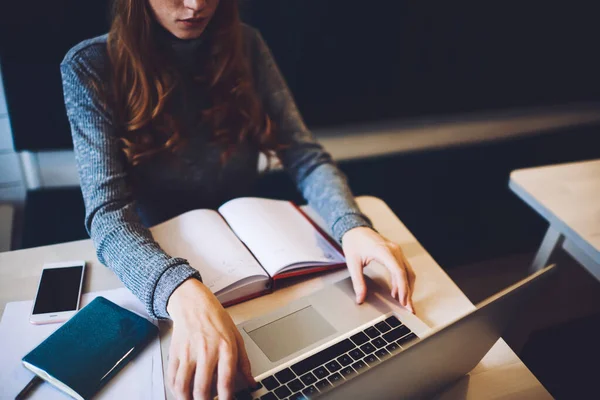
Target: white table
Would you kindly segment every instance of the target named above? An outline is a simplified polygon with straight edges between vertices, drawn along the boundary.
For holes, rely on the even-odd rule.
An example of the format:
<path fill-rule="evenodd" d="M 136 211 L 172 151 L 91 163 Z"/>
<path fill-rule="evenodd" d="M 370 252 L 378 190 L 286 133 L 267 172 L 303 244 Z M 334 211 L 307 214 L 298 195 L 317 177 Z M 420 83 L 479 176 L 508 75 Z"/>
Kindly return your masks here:
<path fill-rule="evenodd" d="M 417 276 L 414 299 L 417 315 L 432 327 L 440 326 L 472 310 L 474 306 L 386 205 L 383 201 L 372 197 L 359 197 L 358 202 L 362 210 L 370 217 L 378 231 L 401 246 L 416 272 Z M 91 240 L 84 240 L 75 242 L 4 253 L 0 253 L 0 310 L 8 302 L 33 298 L 43 263 L 74 259 L 84 259 L 88 261 L 84 290 L 89 291 L 112 289 L 123 286 L 113 273 L 98 262 Z M 443 399 L 549 399 L 553 398 L 501 338 L 472 372 L 437 397 Z M 321 288 L 330 283 L 348 276 L 347 271 L 342 270 L 289 284 L 268 295 L 228 308 L 233 320 L 238 323 L 273 310 L 291 301 Z M 171 325 L 164 322 L 161 326 L 161 344 L 164 361 L 167 355 Z M 365 270 L 373 278 L 388 276 L 384 268 L 375 264 Z"/>
<path fill-rule="evenodd" d="M 547 220 L 550 225 L 532 264 L 532 269 L 537 270 L 547 265 L 554 251 L 561 247 L 574 258 L 600 281 L 600 160 L 593 160 L 512 171 L 510 178 L 509 187 L 524 201 Z"/>

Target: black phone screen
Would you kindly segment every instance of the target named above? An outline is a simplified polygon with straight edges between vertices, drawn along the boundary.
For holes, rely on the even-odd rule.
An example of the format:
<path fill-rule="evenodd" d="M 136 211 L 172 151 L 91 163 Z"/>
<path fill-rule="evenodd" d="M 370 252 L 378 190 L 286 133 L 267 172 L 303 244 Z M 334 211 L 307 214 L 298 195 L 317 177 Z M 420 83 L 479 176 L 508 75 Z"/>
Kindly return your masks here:
<path fill-rule="evenodd" d="M 41 278 L 37 296 L 33 310 L 33 314 L 42 314 L 56 312 L 71 311 L 77 309 L 78 300 L 80 289 L 81 277 L 83 270 L 83 266 L 72 266 L 70 267 L 62 267 L 58 268 L 44 269 Z"/>

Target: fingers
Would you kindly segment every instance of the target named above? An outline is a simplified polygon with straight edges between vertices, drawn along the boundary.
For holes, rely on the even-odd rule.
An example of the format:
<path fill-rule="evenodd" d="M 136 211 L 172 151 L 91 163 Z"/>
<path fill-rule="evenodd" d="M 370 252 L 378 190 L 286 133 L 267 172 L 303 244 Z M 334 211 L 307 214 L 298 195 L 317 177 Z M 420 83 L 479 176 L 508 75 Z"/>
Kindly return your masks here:
<path fill-rule="evenodd" d="M 168 368 L 170 378 L 173 393 L 178 400 L 197 399 L 211 399 L 212 382 L 217 368 L 217 391 L 220 399 L 232 399 L 233 395 L 236 373 L 240 369 L 250 386 L 255 386 L 256 382 L 251 373 L 250 363 L 241 338 L 238 332 L 232 343 L 223 341 L 219 348 L 214 350 L 204 344 L 200 344 L 200 350 L 195 361 L 186 356 L 174 357 L 170 356 Z"/>
<path fill-rule="evenodd" d="M 414 289 L 414 283 L 416 279 L 416 276 L 408 260 L 399 246 L 393 251 L 395 257 L 401 262 L 406 270 L 409 286 L 411 293 Z"/>
<path fill-rule="evenodd" d="M 392 275 L 391 278 L 391 282 L 392 286 L 391 291 L 391 297 L 395 299 L 397 299 L 398 290 L 397 288 L 397 284 L 396 280 L 395 275 Z"/>
<path fill-rule="evenodd" d="M 220 347 L 218 366 L 218 377 L 217 390 L 219 399 L 227 400 L 233 398 L 233 392 L 235 375 L 237 371 L 238 359 L 237 343 L 235 341 L 229 342 L 223 341 Z"/>
<path fill-rule="evenodd" d="M 414 309 L 411 298 L 412 293 L 407 272 L 407 263 L 405 264 L 403 255 L 401 249 L 396 245 L 393 246 L 382 248 L 378 255 L 378 261 L 385 265 L 388 270 L 390 271 L 392 283 L 392 297 L 396 298 L 396 294 L 401 305 L 402 305 L 414 313 Z"/>
<path fill-rule="evenodd" d="M 362 304 L 366 297 L 367 290 L 366 285 L 363 274 L 363 267 L 361 261 L 358 257 L 346 257 L 347 265 L 351 278 L 356 297 L 356 304 Z"/>
<path fill-rule="evenodd" d="M 191 400 L 191 384 L 194 373 L 194 363 L 190 359 L 187 350 L 180 354 L 178 366 L 173 385 L 173 392 L 178 400 Z"/>
<path fill-rule="evenodd" d="M 401 266 L 397 271 L 397 282 L 398 286 L 399 294 L 398 296 L 401 304 L 413 312 L 412 308 L 410 304 L 411 298 L 411 294 L 409 282 L 407 274 L 406 269 Z"/>
<path fill-rule="evenodd" d="M 193 387 L 193 396 L 194 400 L 203 399 L 211 399 L 211 393 L 212 383 L 216 365 L 217 365 L 218 355 L 217 351 L 211 347 L 209 348 L 207 343 L 205 342 L 200 345 L 200 351 L 197 358 L 196 365 L 196 369 Z"/>
<path fill-rule="evenodd" d="M 238 348 L 238 367 L 249 386 L 254 387 L 256 386 L 256 381 L 253 376 L 251 370 L 251 366 L 245 347 L 243 340 L 240 334 L 236 330 L 236 337 Z"/>
<path fill-rule="evenodd" d="M 177 375 L 177 371 L 179 364 L 179 358 L 175 354 L 175 348 L 174 343 L 176 342 L 172 340 L 170 347 L 169 354 L 167 370 L 168 383 L 172 391 L 175 392 L 175 380 Z"/>
<path fill-rule="evenodd" d="M 410 292 L 409 301 L 409 307 L 414 314 L 414 307 L 412 297 L 412 295 L 414 292 L 416 277 L 416 275 L 410 264 L 404 255 L 402 251 L 400 253 L 407 273 Z"/>

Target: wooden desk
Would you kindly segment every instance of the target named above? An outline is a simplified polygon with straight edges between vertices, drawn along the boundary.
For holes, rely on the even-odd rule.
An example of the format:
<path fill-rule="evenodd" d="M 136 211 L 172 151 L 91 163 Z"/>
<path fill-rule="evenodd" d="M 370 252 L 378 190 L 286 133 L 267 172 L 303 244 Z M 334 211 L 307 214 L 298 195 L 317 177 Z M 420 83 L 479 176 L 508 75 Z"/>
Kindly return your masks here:
<path fill-rule="evenodd" d="M 416 311 L 420 318 L 432 327 L 444 324 L 471 310 L 474 306 L 398 219 L 382 200 L 371 197 L 359 197 L 358 202 L 362 210 L 371 218 L 379 232 L 402 246 L 417 275 L 414 302 Z M 9 301 L 33 299 L 43 263 L 76 259 L 88 260 L 84 291 L 104 290 L 121 287 L 121 283 L 110 270 L 102 266 L 96 258 L 91 240 L 68 243 L 4 253 L 0 253 L 0 310 Z M 476 368 L 468 375 L 454 384 L 437 398 L 443 399 L 548 399 L 552 397 L 503 340 L 499 340 Z M 343 270 L 288 285 L 271 294 L 228 308 L 229 313 L 237 324 L 256 316 L 263 314 L 347 276 L 347 271 Z M 170 324 L 161 324 L 161 345 L 165 361 L 170 338 Z M 388 276 L 385 269 L 376 263 L 365 270 L 372 277 Z"/>
<path fill-rule="evenodd" d="M 547 220 L 550 225 L 532 264 L 532 269 L 537 270 L 547 265 L 554 251 L 560 246 L 600 281 L 600 160 L 595 160 L 519 170 L 512 172 L 510 176 L 509 187 L 524 201 Z"/>

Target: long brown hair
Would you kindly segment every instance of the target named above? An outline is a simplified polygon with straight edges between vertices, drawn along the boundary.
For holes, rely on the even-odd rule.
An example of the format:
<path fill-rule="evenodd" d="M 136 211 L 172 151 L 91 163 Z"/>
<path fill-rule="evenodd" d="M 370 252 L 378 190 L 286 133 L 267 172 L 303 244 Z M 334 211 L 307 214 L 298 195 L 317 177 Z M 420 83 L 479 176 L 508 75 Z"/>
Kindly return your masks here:
<path fill-rule="evenodd" d="M 108 37 L 108 49 L 111 77 L 110 96 L 120 130 L 119 136 L 123 145 L 123 150 L 129 162 L 134 165 L 160 152 L 167 151 L 175 152 L 183 146 L 187 140 L 178 120 L 168 109 L 179 77 L 170 66 L 157 43 L 156 36 L 157 23 L 147 0 L 114 0 L 112 25 Z M 213 141 L 222 147 L 222 161 L 226 160 L 241 142 L 248 141 L 256 146 L 259 151 L 269 154 L 278 149 L 276 133 L 270 118 L 265 112 L 255 90 L 249 65 L 244 54 L 242 32 L 237 0 L 220 0 L 214 15 L 202 35 L 208 41 L 206 62 L 196 79 L 201 82 L 207 91 L 210 107 L 198 111 L 202 118 L 202 122 L 211 128 Z"/>

